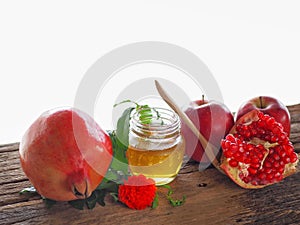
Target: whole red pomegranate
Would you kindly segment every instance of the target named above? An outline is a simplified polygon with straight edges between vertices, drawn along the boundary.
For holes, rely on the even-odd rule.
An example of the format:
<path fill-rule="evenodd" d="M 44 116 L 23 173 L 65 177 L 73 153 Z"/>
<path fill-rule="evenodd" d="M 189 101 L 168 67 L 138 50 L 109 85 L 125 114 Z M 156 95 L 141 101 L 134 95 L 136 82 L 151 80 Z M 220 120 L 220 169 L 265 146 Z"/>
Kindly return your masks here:
<path fill-rule="evenodd" d="M 253 110 L 240 118 L 227 136 L 221 142 L 223 153 L 220 166 L 233 181 L 244 188 L 261 188 L 275 183 L 292 174 L 296 171 L 296 166 L 298 162 L 298 156 L 294 151 L 293 145 L 289 140 L 288 135 L 284 130 L 283 126 L 272 117 L 257 110 Z"/>
<path fill-rule="evenodd" d="M 101 129 L 95 121 L 90 116 L 83 112 L 73 108 L 62 108 L 54 110 L 50 110 L 42 114 L 28 129 L 22 139 L 19 150 L 21 165 L 24 172 L 38 192 L 38 193 L 47 198 L 59 201 L 66 201 L 85 198 L 89 197 L 91 193 L 101 182 L 107 171 L 112 159 L 112 143 L 107 133 Z"/>

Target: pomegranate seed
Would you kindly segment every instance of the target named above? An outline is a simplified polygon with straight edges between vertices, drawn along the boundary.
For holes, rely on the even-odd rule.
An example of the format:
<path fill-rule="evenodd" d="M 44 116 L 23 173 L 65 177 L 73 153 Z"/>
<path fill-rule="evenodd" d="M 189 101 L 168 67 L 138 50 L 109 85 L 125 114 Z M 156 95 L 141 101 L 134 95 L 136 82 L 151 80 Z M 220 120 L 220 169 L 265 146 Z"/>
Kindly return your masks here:
<path fill-rule="evenodd" d="M 246 149 L 249 151 L 254 151 L 255 148 L 254 145 L 250 144 L 247 144 Z"/>
<path fill-rule="evenodd" d="M 274 118 L 272 117 L 270 117 L 266 120 L 266 124 L 270 127 L 272 127 L 275 122 L 276 122 Z"/>
<path fill-rule="evenodd" d="M 250 182 L 249 177 L 244 177 L 243 180 L 245 183 L 249 183 Z"/>
<path fill-rule="evenodd" d="M 283 160 L 286 164 L 291 162 L 291 159 L 289 157 L 285 157 Z"/>
<path fill-rule="evenodd" d="M 258 169 L 262 166 L 258 163 L 254 164 L 252 164 L 251 167 L 257 169 Z"/>
<path fill-rule="evenodd" d="M 264 157 L 265 156 L 261 153 L 258 153 L 257 156 L 261 161 Z"/>
<path fill-rule="evenodd" d="M 221 141 L 221 146 L 223 150 L 223 152 L 226 148 L 227 150 L 226 141 L 224 140 Z"/>
<path fill-rule="evenodd" d="M 273 163 L 275 162 L 275 159 L 270 157 L 268 157 L 267 160 L 268 162 Z"/>
<path fill-rule="evenodd" d="M 271 134 L 270 136 L 269 134 L 265 136 L 264 139 L 271 142 Z"/>
<path fill-rule="evenodd" d="M 239 173 L 239 177 L 240 179 L 244 179 L 244 174 L 243 173 Z"/>
<path fill-rule="evenodd" d="M 251 159 L 248 157 L 244 155 L 245 158 L 244 161 L 245 164 L 250 164 L 251 163 Z"/>
<path fill-rule="evenodd" d="M 228 134 L 226 138 L 229 142 L 233 143 L 237 142 L 236 141 L 235 137 L 231 134 L 229 134 L 229 136 Z"/>
<path fill-rule="evenodd" d="M 279 140 L 282 140 L 280 141 L 286 140 L 287 136 L 287 135 L 283 133 L 278 136 Z"/>
<path fill-rule="evenodd" d="M 257 170 L 253 168 L 249 167 L 248 170 L 248 171 L 251 175 L 255 175 L 257 172 Z"/>
<path fill-rule="evenodd" d="M 261 120 L 260 120 L 256 123 L 259 128 L 261 128 L 265 127 L 265 122 Z"/>
<path fill-rule="evenodd" d="M 249 152 L 250 159 L 251 158 L 252 158 L 256 155 L 255 152 L 256 151 L 251 151 L 253 152 Z"/>
<path fill-rule="evenodd" d="M 264 180 L 266 178 L 266 174 L 265 173 L 262 173 L 258 174 L 258 177 L 260 180 Z"/>
<path fill-rule="evenodd" d="M 240 147 L 239 150 L 240 153 L 243 153 L 245 151 L 243 147 Z"/>
<path fill-rule="evenodd" d="M 249 131 L 245 131 L 244 137 L 245 135 L 246 138 L 250 138 L 251 136 L 251 132 Z"/>
<path fill-rule="evenodd" d="M 286 145 L 290 144 L 289 139 L 287 138 L 279 142 L 278 143 L 282 145 Z"/>
<path fill-rule="evenodd" d="M 225 150 L 224 155 L 226 158 L 231 158 L 233 155 L 232 151 L 226 151 Z"/>
<path fill-rule="evenodd" d="M 259 144 L 256 146 L 256 147 L 258 151 L 263 152 L 265 151 L 265 149 L 263 145 Z"/>
<path fill-rule="evenodd" d="M 241 153 L 237 152 L 235 153 L 234 154 L 234 158 L 239 161 L 241 161 L 241 157 L 242 157 Z"/>
<path fill-rule="evenodd" d="M 298 160 L 298 157 L 296 153 L 294 151 L 292 155 L 291 153 L 290 160 L 291 161 L 289 162 L 294 163 Z"/>
<path fill-rule="evenodd" d="M 274 178 L 274 174 L 273 173 L 269 173 L 268 175 L 267 173 L 266 180 L 268 180 L 269 181 L 273 179 Z"/>
<path fill-rule="evenodd" d="M 259 134 L 262 135 L 260 136 L 265 135 L 266 131 L 262 129 L 260 129 Z"/>
<path fill-rule="evenodd" d="M 273 133 L 276 135 L 280 135 L 282 132 L 282 128 L 281 130 L 280 126 L 277 125 L 277 126 L 273 128 Z"/>
<path fill-rule="evenodd" d="M 232 167 L 237 167 L 238 166 L 238 162 L 236 160 L 232 159 L 229 161 L 229 165 Z"/>
<path fill-rule="evenodd" d="M 274 155 L 273 153 L 273 159 L 277 160 L 277 161 L 281 159 L 279 155 L 275 153 Z"/>
<path fill-rule="evenodd" d="M 236 140 L 236 144 L 239 146 L 243 144 L 242 136 L 237 137 L 240 138 Z"/>
<path fill-rule="evenodd" d="M 260 159 L 258 157 L 254 157 L 251 159 L 251 163 L 256 164 L 260 162 Z"/>
<path fill-rule="evenodd" d="M 251 184 L 255 186 L 259 185 L 258 184 L 258 182 L 254 180 L 250 182 L 252 183 Z"/>
<path fill-rule="evenodd" d="M 264 166 L 267 168 L 271 168 L 272 167 L 272 163 L 267 161 L 264 163 Z"/>
<path fill-rule="evenodd" d="M 279 139 L 277 136 L 271 136 L 270 141 L 273 143 L 277 142 Z"/>
<path fill-rule="evenodd" d="M 281 174 L 284 172 L 284 167 L 280 167 L 276 170 Z"/>
<path fill-rule="evenodd" d="M 259 132 L 255 129 L 251 129 L 252 136 L 256 136 L 258 133 Z"/>
<path fill-rule="evenodd" d="M 258 115 L 259 119 L 263 119 L 264 118 L 264 114 L 261 112 L 259 112 Z"/>
<path fill-rule="evenodd" d="M 281 176 L 281 173 L 278 172 L 274 174 L 274 178 L 277 178 Z"/>
<path fill-rule="evenodd" d="M 231 142 L 227 140 L 224 140 L 222 143 L 222 148 L 224 149 L 228 149 L 230 146 Z"/>
<path fill-rule="evenodd" d="M 277 161 L 276 160 L 273 164 L 273 167 L 278 168 L 280 165 L 281 164 Z"/>
<path fill-rule="evenodd" d="M 230 148 L 232 152 L 236 152 L 238 150 L 238 146 L 235 144 L 231 143 L 230 146 Z"/>
<path fill-rule="evenodd" d="M 286 156 L 286 152 L 284 150 L 280 150 L 279 152 L 279 156 L 282 158 L 284 158 Z"/>
<path fill-rule="evenodd" d="M 265 168 L 265 170 L 264 170 L 266 174 L 270 174 L 272 172 L 272 168 Z"/>
<path fill-rule="evenodd" d="M 294 151 L 293 146 L 289 145 L 284 145 L 283 147 L 287 155 L 289 155 L 293 153 Z"/>

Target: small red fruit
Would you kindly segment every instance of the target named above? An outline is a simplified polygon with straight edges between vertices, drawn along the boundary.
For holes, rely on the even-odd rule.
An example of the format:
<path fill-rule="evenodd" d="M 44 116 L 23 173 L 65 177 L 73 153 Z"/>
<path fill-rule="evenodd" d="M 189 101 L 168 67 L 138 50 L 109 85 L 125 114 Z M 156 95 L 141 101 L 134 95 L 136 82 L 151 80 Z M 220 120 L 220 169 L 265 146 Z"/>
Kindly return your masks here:
<path fill-rule="evenodd" d="M 155 181 L 154 180 L 150 178 L 146 178 L 144 175 L 140 174 L 141 175 L 134 176 L 130 176 L 127 181 L 124 181 L 124 184 L 120 185 L 118 191 L 118 197 L 120 202 L 122 202 L 128 206 L 129 208 L 134 209 L 140 210 L 152 205 L 153 202 L 156 195 L 156 191 L 157 189 L 155 185 Z"/>
<path fill-rule="evenodd" d="M 296 166 L 298 162 L 298 155 L 294 152 L 294 148 L 282 126 L 280 123 L 276 122 L 274 118 L 257 110 L 253 110 L 240 118 L 227 136 L 221 142 L 223 153 L 221 160 L 221 167 L 230 178 L 236 183 L 242 187 L 251 189 L 260 188 L 273 184 L 296 172 Z"/>
<path fill-rule="evenodd" d="M 232 114 L 230 110 L 222 103 L 214 101 L 207 101 L 204 99 L 192 102 L 191 105 L 184 111 L 198 129 L 203 136 L 213 145 L 218 149 L 220 149 L 220 143 L 221 139 L 227 135 L 234 124 L 234 119 Z M 182 123 L 182 127 L 181 130 L 186 142 L 186 154 L 194 160 L 198 162 L 207 163 L 211 164 L 209 158 L 204 154 L 204 150 L 198 139 L 185 123 Z"/>
<path fill-rule="evenodd" d="M 21 142 L 19 151 L 21 164 L 24 172 L 38 192 L 38 193 L 47 198 L 59 201 L 66 201 L 85 198 L 89 197 L 91 193 L 101 182 L 106 173 L 112 159 L 112 144 L 109 137 L 90 116 L 83 112 L 76 109 L 68 108 L 51 110 L 44 113 L 34 122 L 26 132 Z"/>
<path fill-rule="evenodd" d="M 287 108 L 282 102 L 277 99 L 273 97 L 267 96 L 260 96 L 251 99 L 243 103 L 238 110 L 236 116 L 236 121 L 240 119 L 242 116 L 251 111 L 255 109 L 260 111 L 273 117 L 277 122 L 281 123 L 283 127 L 285 132 L 289 135 L 290 135 L 290 116 L 289 112 Z"/>

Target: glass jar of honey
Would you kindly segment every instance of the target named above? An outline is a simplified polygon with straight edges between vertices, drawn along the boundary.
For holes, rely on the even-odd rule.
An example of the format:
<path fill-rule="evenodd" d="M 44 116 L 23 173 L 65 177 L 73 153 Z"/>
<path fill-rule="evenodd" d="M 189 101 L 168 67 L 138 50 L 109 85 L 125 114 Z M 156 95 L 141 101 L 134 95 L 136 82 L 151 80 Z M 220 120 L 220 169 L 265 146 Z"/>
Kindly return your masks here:
<path fill-rule="evenodd" d="M 156 183 L 156 185 L 161 185 L 169 183 L 176 177 L 182 165 L 185 148 L 185 143 L 180 131 L 180 120 L 177 114 L 171 110 L 163 108 L 152 108 L 146 114 L 141 112 L 144 109 L 134 110 L 130 121 L 129 146 L 126 153 L 130 170 L 133 175 L 142 174 L 149 178 L 152 178 Z"/>

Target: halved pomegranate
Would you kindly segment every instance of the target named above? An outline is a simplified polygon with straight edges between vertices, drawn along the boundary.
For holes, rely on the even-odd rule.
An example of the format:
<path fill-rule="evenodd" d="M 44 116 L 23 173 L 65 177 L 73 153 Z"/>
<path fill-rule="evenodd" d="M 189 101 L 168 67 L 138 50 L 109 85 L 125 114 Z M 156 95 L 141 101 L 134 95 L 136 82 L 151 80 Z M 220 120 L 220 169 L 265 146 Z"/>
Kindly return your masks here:
<path fill-rule="evenodd" d="M 283 127 L 280 123 L 276 122 L 274 118 L 257 110 L 253 110 L 240 118 L 227 136 L 221 142 L 223 152 L 221 160 L 221 167 L 230 178 L 241 187 L 251 189 L 262 188 L 280 181 L 284 178 L 296 172 L 296 166 L 298 162 L 298 155 L 295 153 L 294 148 L 288 137 L 287 133 L 284 132 Z"/>

